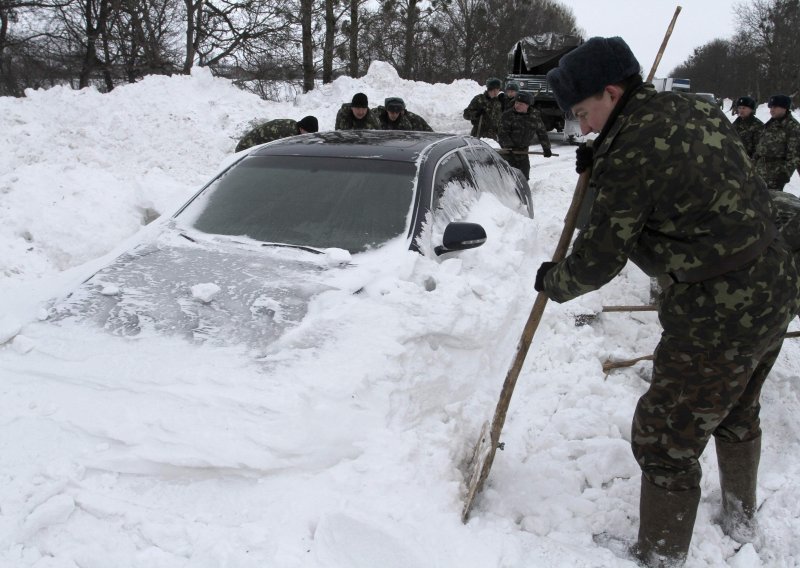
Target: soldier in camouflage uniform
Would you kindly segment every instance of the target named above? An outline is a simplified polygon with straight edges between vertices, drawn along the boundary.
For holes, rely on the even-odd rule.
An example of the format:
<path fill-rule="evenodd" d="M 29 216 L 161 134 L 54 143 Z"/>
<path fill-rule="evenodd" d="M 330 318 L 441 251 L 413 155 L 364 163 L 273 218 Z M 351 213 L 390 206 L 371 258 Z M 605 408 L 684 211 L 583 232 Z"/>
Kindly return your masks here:
<path fill-rule="evenodd" d="M 748 155 L 751 159 L 754 157 L 755 151 L 763 130 L 764 123 L 755 116 L 756 101 L 749 96 L 739 97 L 735 104 L 737 116 L 733 123 L 734 127 L 738 133 Z"/>
<path fill-rule="evenodd" d="M 588 224 L 578 236 L 569 255 L 560 263 L 544 262 L 537 273 L 535 288 L 560 303 L 597 289 L 619 274 L 629 258 L 650 276 L 667 276 L 673 284 L 663 291 L 658 315 L 664 331 L 655 353 L 650 388 L 639 400 L 633 419 L 631 441 L 633 453 L 642 470 L 639 536 L 631 552 L 648 566 L 682 565 L 687 555 L 700 496 L 700 456 L 711 437 L 715 437 L 723 498 L 722 529 L 739 540 L 752 537 L 761 433 L 759 417 L 761 387 L 780 350 L 786 328 L 800 306 L 800 283 L 793 256 L 775 230 L 768 191 L 755 172 L 730 122 L 715 104 L 676 92 L 657 93 L 651 84 L 642 84 L 640 66 L 624 40 L 615 38 L 592 38 L 562 58 L 547 77 L 561 108 L 577 116 L 583 133 L 600 132 L 594 143 L 590 179 L 596 190 Z"/>
<path fill-rule="evenodd" d="M 353 97 L 351 103 L 344 103 L 337 114 L 335 124 L 335 130 L 354 130 L 371 129 L 380 130 L 381 126 L 379 120 L 369 109 L 367 96 L 363 93 L 356 93 Z"/>
<path fill-rule="evenodd" d="M 498 95 L 501 100 L 503 107 L 504 112 L 510 109 L 513 109 L 515 100 L 517 95 L 519 91 L 519 84 L 514 81 L 509 81 L 506 85 L 505 92 L 501 93 Z"/>
<path fill-rule="evenodd" d="M 552 156 L 550 141 L 540 115 L 536 109 L 532 108 L 533 96 L 527 92 L 521 92 L 516 96 L 516 100 L 513 108 L 504 112 L 502 116 L 498 142 L 503 150 L 501 154 L 511 166 L 521 170 L 526 180 L 529 179 L 530 167 L 530 161 L 527 153 L 536 136 L 542 146 L 544 155 L 547 159 Z"/>
<path fill-rule="evenodd" d="M 486 83 L 487 90 L 473 98 L 463 112 L 464 119 L 468 120 L 472 123 L 471 135 L 482 138 L 489 138 L 497 140 L 503 108 L 502 101 L 499 97 L 502 82 L 498 79 L 493 77 L 488 79 Z"/>
<path fill-rule="evenodd" d="M 791 114 L 791 99 L 785 95 L 774 95 L 769 100 L 769 106 L 771 118 L 765 125 L 755 153 L 755 161 L 758 174 L 762 176 L 770 189 L 782 190 L 789 181 L 794 171 L 800 169 L 800 125 Z"/>
<path fill-rule="evenodd" d="M 407 110 L 403 99 L 399 97 L 390 97 L 385 99 L 384 106 L 379 106 L 370 111 L 380 120 L 382 130 L 399 130 L 422 131 L 433 132 L 433 130 L 423 118 L 418 115 Z"/>
<path fill-rule="evenodd" d="M 238 143 L 235 150 L 237 152 L 244 150 L 253 146 L 295 135 L 309 133 L 314 133 L 318 131 L 318 122 L 315 116 L 306 116 L 299 121 L 295 121 L 291 119 L 276 119 L 259 124 L 245 134 Z"/>

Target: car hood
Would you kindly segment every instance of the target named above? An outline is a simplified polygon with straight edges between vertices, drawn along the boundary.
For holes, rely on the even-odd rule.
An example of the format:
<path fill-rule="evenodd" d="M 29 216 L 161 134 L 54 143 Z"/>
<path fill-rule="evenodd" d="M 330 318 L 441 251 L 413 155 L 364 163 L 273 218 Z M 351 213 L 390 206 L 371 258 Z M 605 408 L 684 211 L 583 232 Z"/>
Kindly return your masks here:
<path fill-rule="evenodd" d="M 96 273 L 66 298 L 52 306 L 50 319 L 57 321 L 66 319 L 90 321 L 117 335 L 141 337 L 153 334 L 179 335 L 196 342 L 208 342 L 219 345 L 243 345 L 261 352 L 302 320 L 313 297 L 333 287 L 323 282 L 324 273 L 331 269 L 324 261 L 326 255 L 317 255 L 303 250 L 242 245 L 229 241 L 193 240 L 172 231 L 123 255 Z"/>

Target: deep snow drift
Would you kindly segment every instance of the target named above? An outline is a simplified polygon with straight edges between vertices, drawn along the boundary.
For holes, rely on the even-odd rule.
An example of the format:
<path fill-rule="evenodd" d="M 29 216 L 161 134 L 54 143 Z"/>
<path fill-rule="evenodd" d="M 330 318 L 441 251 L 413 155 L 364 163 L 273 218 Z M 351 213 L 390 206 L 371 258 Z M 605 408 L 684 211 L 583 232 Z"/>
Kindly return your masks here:
<path fill-rule="evenodd" d="M 64 293 L 158 224 L 143 225 L 157 215 L 168 216 L 225 162 L 250 121 L 317 115 L 322 129 L 331 129 L 338 106 L 362 90 L 374 106 L 389 96 L 400 96 L 437 131 L 468 132 L 460 112 L 482 87 L 471 81 L 432 85 L 401 80 L 390 66 L 376 62 L 364 79 L 341 78 L 290 103 L 267 103 L 198 68 L 191 77 L 152 77 L 104 95 L 90 89 L 31 91 L 25 99 L 0 98 L 0 390 L 0 566 L 75 567 L 430 567 L 633 566 L 596 542 L 636 537 L 639 472 L 628 447 L 630 420 L 638 397 L 648 386 L 649 362 L 604 375 L 601 362 L 650 354 L 660 333 L 653 313 L 602 314 L 592 325 L 575 327 L 574 315 L 597 312 L 603 305 L 646 304 L 649 280 L 632 265 L 603 290 L 563 305 L 549 304 L 518 382 L 492 473 L 467 526 L 459 518 L 464 490 L 463 465 L 484 420 L 490 419 L 518 337 L 533 301 L 534 271 L 553 251 L 577 177 L 573 170 L 574 152 L 554 135 L 554 158 L 533 157 L 531 181 L 537 218 L 526 221 L 487 196 L 475 216 L 491 236 L 485 245 L 442 263 L 408 252 L 397 267 L 367 263 L 368 282 L 364 294 L 322 293 L 282 353 L 266 364 L 243 349 L 197 345 L 169 337 L 122 339 L 89 327 L 48 322 L 48 300 Z M 764 445 L 759 490 L 763 548 L 739 547 L 713 522 L 720 503 L 713 443 L 704 456 L 703 494 L 690 555 L 690 566 L 799 566 L 800 505 L 796 488 L 800 472 L 799 340 L 789 339 L 763 394 Z M 797 195 L 800 185 L 796 175 L 788 189 Z"/>

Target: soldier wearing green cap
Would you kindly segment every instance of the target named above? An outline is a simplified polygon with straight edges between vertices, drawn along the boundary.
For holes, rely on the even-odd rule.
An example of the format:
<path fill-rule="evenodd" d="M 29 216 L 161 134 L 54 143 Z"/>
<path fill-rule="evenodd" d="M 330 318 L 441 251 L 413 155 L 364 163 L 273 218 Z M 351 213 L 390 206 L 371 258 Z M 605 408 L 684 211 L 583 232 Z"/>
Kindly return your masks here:
<path fill-rule="evenodd" d="M 503 108 L 503 104 L 499 96 L 501 91 L 502 83 L 497 77 L 491 77 L 486 82 L 486 91 L 473 97 L 469 104 L 463 111 L 463 117 L 471 122 L 472 126 L 470 134 L 480 138 L 491 138 L 497 140 Z"/>
<path fill-rule="evenodd" d="M 378 118 L 383 130 L 399 130 L 422 131 L 432 132 L 433 130 L 423 118 L 416 114 L 407 110 L 403 99 L 399 97 L 389 97 L 384 100 L 384 105 L 376 107 L 370 111 Z"/>
<path fill-rule="evenodd" d="M 739 135 L 749 157 L 753 159 L 756 148 L 763 130 L 764 123 L 755 116 L 756 101 L 751 97 L 747 96 L 743 96 L 736 101 L 734 106 L 737 116 L 733 123 L 734 127 Z"/>

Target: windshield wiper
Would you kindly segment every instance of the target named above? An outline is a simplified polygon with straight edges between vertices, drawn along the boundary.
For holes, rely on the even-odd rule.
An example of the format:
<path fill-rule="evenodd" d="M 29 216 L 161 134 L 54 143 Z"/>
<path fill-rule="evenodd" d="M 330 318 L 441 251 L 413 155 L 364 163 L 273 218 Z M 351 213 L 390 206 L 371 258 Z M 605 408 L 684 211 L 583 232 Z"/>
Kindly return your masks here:
<path fill-rule="evenodd" d="M 302 245 L 298 245 L 281 243 L 261 243 L 261 246 L 266 247 L 278 247 L 293 248 L 302 250 L 316 254 L 324 254 L 324 252 L 320 250 L 315 248 Z"/>

